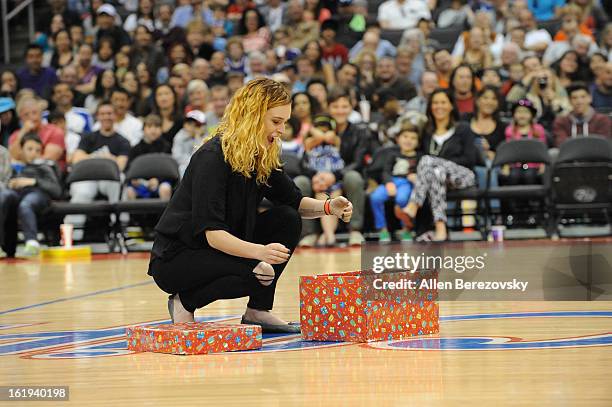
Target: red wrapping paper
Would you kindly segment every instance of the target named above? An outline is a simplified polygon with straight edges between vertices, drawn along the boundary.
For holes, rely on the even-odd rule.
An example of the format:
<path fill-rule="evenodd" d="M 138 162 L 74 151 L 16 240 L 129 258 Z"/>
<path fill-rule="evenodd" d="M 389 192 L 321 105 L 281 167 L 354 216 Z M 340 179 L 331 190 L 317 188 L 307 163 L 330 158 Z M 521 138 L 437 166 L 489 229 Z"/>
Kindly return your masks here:
<path fill-rule="evenodd" d="M 368 286 L 378 275 L 358 271 L 352 272 L 300 277 L 300 317 L 302 336 L 303 340 L 363 342 L 400 339 L 420 335 L 439 333 L 439 309 L 437 301 L 437 289 L 414 289 L 397 292 L 369 290 Z M 406 272 L 393 277 L 397 281 L 403 277 L 413 280 L 418 284 L 423 277 Z"/>
<path fill-rule="evenodd" d="M 260 326 L 252 325 L 190 322 L 188 323 L 136 326 L 126 328 L 128 349 L 139 352 L 149 352 L 166 353 L 180 355 L 191 355 L 248 350 L 262 348 L 262 334 Z"/>

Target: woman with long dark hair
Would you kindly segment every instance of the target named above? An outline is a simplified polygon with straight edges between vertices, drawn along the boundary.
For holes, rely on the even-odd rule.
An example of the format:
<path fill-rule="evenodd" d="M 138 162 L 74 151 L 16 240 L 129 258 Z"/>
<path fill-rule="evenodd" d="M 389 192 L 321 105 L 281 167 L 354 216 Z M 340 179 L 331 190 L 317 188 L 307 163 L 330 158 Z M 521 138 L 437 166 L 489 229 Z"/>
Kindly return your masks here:
<path fill-rule="evenodd" d="M 253 8 L 244 11 L 238 26 L 238 34 L 242 36 L 242 42 L 244 49 L 247 54 L 253 51 L 259 51 L 264 52 L 270 45 L 271 36 L 264 19 L 260 12 L 257 9 Z"/>
<path fill-rule="evenodd" d="M 84 106 L 92 115 L 96 113 L 97 107 L 99 103 L 105 100 L 109 100 L 113 89 L 117 84 L 117 80 L 113 71 L 108 69 L 97 75 L 93 93 L 87 96 L 85 100 Z"/>
<path fill-rule="evenodd" d="M 162 120 L 162 137 L 172 144 L 175 135 L 183 126 L 182 112 L 178 98 L 173 88 L 167 84 L 161 84 L 156 87 L 153 93 L 153 113 L 158 114 Z"/>
<path fill-rule="evenodd" d="M 293 116 L 300 121 L 300 129 L 297 129 L 296 139 L 301 143 L 303 138 L 311 128 L 314 115 L 320 113 L 320 108 L 316 99 L 306 92 L 297 92 L 292 97 L 292 108 Z"/>
<path fill-rule="evenodd" d="M 420 161 L 417 168 L 417 177 L 413 193 L 409 203 L 405 210 L 406 218 L 402 219 L 406 225 L 410 225 L 427 198 L 431 207 L 435 228 L 434 241 L 443 241 L 447 239 L 448 235 L 446 223 L 446 193 L 448 188 L 461 189 L 474 186 L 476 182 L 473 168 L 477 160 L 477 153 L 472 132 L 467 124 L 458 122 L 458 114 L 451 92 L 445 89 L 437 89 L 431 94 L 426 111 L 428 120 L 422 139 L 423 156 Z"/>
<path fill-rule="evenodd" d="M 162 290 L 169 294 L 168 309 L 173 322 L 194 322 L 194 311 L 217 300 L 250 297 L 241 323 L 261 325 L 263 332 L 300 333 L 299 324 L 290 324 L 269 312 L 273 307 L 276 286 L 298 242 L 301 230 L 301 218 L 315 219 L 330 214 L 348 223 L 352 215 L 352 205 L 345 197 L 339 197 L 322 201 L 303 196 L 293 182 L 283 171 L 280 160 L 280 137 L 291 114 L 291 99 L 286 87 L 278 82 L 263 78 L 250 81 L 234 95 L 215 133 L 193 155 L 180 184 L 156 227 L 156 237 L 152 250 L 148 273 Z M 258 212 L 258 206 L 264 196 L 275 205 L 265 212 Z"/>
<path fill-rule="evenodd" d="M 481 154 L 485 165 L 478 165 L 474 167 L 477 179 L 478 187 L 482 189 L 486 188 L 487 170 L 494 158 L 496 149 L 499 144 L 505 140 L 504 131 L 505 127 L 500 118 L 500 111 L 503 106 L 501 97 L 497 88 L 493 86 L 487 85 L 478 92 L 476 97 L 474 117 L 470 120 L 470 130 L 474 139 L 477 148 Z M 498 178 L 499 168 L 493 168 L 491 172 L 491 181 L 490 185 L 494 187 L 498 186 Z M 500 208 L 500 201 L 496 199 L 490 201 L 490 208 L 496 210 Z"/>

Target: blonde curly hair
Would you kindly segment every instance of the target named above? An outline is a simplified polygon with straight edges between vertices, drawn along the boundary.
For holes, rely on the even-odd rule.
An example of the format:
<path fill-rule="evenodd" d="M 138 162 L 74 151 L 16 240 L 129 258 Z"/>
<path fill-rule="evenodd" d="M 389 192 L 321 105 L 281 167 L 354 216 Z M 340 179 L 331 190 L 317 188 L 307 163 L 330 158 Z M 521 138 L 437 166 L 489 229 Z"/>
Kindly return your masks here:
<path fill-rule="evenodd" d="M 280 168 L 280 148 L 275 142 L 271 147 L 264 132 L 264 116 L 269 109 L 291 104 L 291 97 L 287 89 L 282 83 L 266 78 L 258 78 L 250 81 L 236 92 L 229 103 L 221 120 L 215 132 L 212 137 L 221 137 L 221 144 L 225 159 L 230 165 L 233 171 L 237 172 L 249 178 L 256 172 L 256 180 L 258 184 L 265 184 L 273 170 Z"/>

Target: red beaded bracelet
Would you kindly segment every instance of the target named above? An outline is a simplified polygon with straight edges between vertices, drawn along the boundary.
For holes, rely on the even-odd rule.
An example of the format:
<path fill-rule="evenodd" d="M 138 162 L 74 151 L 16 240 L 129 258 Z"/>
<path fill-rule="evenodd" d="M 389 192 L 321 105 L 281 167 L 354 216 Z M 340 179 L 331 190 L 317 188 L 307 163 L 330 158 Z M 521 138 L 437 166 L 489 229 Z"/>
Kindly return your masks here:
<path fill-rule="evenodd" d="M 326 215 L 331 215 L 331 209 L 330 207 L 331 199 L 329 198 L 325 201 L 324 206 L 324 211 Z"/>

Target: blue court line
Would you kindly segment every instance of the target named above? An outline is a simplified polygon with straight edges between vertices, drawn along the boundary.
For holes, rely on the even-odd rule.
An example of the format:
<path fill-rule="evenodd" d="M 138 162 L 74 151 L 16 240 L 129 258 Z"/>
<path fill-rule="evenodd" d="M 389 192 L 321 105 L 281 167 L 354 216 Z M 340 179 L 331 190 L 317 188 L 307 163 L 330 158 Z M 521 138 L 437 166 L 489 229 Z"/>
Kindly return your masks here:
<path fill-rule="evenodd" d="M 44 302 L 21 307 L 7 310 L 5 311 L 0 311 L 0 315 L 2 315 L 19 311 L 43 306 L 51 304 L 84 298 L 117 291 L 151 284 L 155 282 L 151 280 L 149 281 L 122 286 L 104 290 L 97 291 L 85 294 L 78 295 L 70 297 L 61 298 L 49 301 Z"/>

